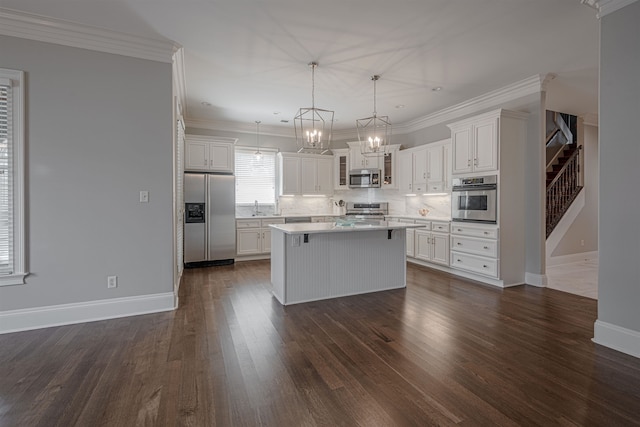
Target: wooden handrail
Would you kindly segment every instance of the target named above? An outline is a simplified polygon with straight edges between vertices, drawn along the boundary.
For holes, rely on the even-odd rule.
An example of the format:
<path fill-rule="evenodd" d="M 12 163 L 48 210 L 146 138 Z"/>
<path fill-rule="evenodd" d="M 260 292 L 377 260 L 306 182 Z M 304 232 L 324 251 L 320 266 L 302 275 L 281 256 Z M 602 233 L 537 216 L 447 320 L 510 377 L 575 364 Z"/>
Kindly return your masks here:
<path fill-rule="evenodd" d="M 573 160 L 579 153 L 579 152 L 582 148 L 582 146 L 578 146 L 563 166 L 558 172 L 554 179 L 547 186 L 547 188 L 551 188 L 559 179 L 564 173 L 570 164 Z"/>

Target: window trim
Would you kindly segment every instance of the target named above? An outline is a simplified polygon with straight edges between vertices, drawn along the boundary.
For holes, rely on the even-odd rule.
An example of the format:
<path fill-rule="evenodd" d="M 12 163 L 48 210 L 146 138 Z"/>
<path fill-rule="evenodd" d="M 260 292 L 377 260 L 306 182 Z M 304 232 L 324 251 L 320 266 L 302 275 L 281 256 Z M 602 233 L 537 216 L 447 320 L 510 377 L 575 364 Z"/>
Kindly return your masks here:
<path fill-rule="evenodd" d="M 12 117 L 12 129 L 11 136 L 13 176 L 13 198 L 12 202 L 13 212 L 13 244 L 12 249 L 13 266 L 12 273 L 0 275 L 0 286 L 24 284 L 27 274 L 26 244 L 25 199 L 25 123 L 24 119 L 25 115 L 24 88 L 25 84 L 24 71 L 0 68 L 0 82 L 9 83 L 12 90 L 12 103 L 11 107 Z"/>

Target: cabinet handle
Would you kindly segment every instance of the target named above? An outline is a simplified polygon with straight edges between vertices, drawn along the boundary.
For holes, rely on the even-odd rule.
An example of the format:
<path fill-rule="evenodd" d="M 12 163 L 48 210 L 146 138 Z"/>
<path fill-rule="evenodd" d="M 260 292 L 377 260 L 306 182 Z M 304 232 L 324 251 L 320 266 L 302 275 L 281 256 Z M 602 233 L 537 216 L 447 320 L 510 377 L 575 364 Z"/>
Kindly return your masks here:
<path fill-rule="evenodd" d="M 458 246 L 462 246 L 462 243 L 458 242 L 457 244 Z"/>
<path fill-rule="evenodd" d="M 478 165 L 478 161 L 477 158 L 474 158 L 474 165 L 478 166 L 476 165 Z"/>
<path fill-rule="evenodd" d="M 468 166 L 471 166 L 471 161 L 472 160 L 468 159 Z"/>
<path fill-rule="evenodd" d="M 484 246 L 483 249 L 487 250 L 490 248 L 488 246 Z"/>
<path fill-rule="evenodd" d="M 483 268 L 487 268 L 487 265 L 483 265 Z"/>
<path fill-rule="evenodd" d="M 490 233 L 486 231 L 485 230 L 484 234 L 487 235 Z"/>
<path fill-rule="evenodd" d="M 457 259 L 457 262 L 462 263 L 462 260 L 461 259 Z"/>
<path fill-rule="evenodd" d="M 204 166 L 207 166 L 208 164 L 208 160 L 206 159 L 204 159 Z"/>

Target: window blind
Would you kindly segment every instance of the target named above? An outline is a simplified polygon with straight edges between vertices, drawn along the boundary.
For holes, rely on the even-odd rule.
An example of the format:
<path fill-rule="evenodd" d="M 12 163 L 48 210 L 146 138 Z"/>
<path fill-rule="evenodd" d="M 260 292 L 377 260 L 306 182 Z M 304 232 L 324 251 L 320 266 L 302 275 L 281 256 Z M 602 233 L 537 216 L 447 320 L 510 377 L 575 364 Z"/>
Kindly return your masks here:
<path fill-rule="evenodd" d="M 275 152 L 263 151 L 260 160 L 255 154 L 255 150 L 249 149 L 236 148 L 235 155 L 236 202 L 236 204 L 253 204 L 256 200 L 261 204 L 275 204 L 275 161 L 276 157 Z"/>
<path fill-rule="evenodd" d="M 13 224 L 12 203 L 13 199 L 12 188 L 12 177 L 13 173 L 12 168 L 11 145 L 12 133 L 12 92 L 10 83 L 3 80 L 0 80 L 0 274 L 11 274 L 13 267 Z"/>

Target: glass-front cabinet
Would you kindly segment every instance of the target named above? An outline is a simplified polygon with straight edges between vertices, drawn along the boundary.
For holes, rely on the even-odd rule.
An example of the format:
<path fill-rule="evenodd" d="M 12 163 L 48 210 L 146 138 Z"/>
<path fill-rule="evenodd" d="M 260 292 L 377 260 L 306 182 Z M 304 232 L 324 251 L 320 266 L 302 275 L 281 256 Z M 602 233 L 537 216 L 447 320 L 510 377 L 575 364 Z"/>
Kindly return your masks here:
<path fill-rule="evenodd" d="M 350 166 L 349 162 L 350 160 L 350 156 L 349 149 L 346 148 L 342 149 L 332 149 L 334 156 L 334 190 L 345 190 L 349 188 L 348 183 Z"/>

